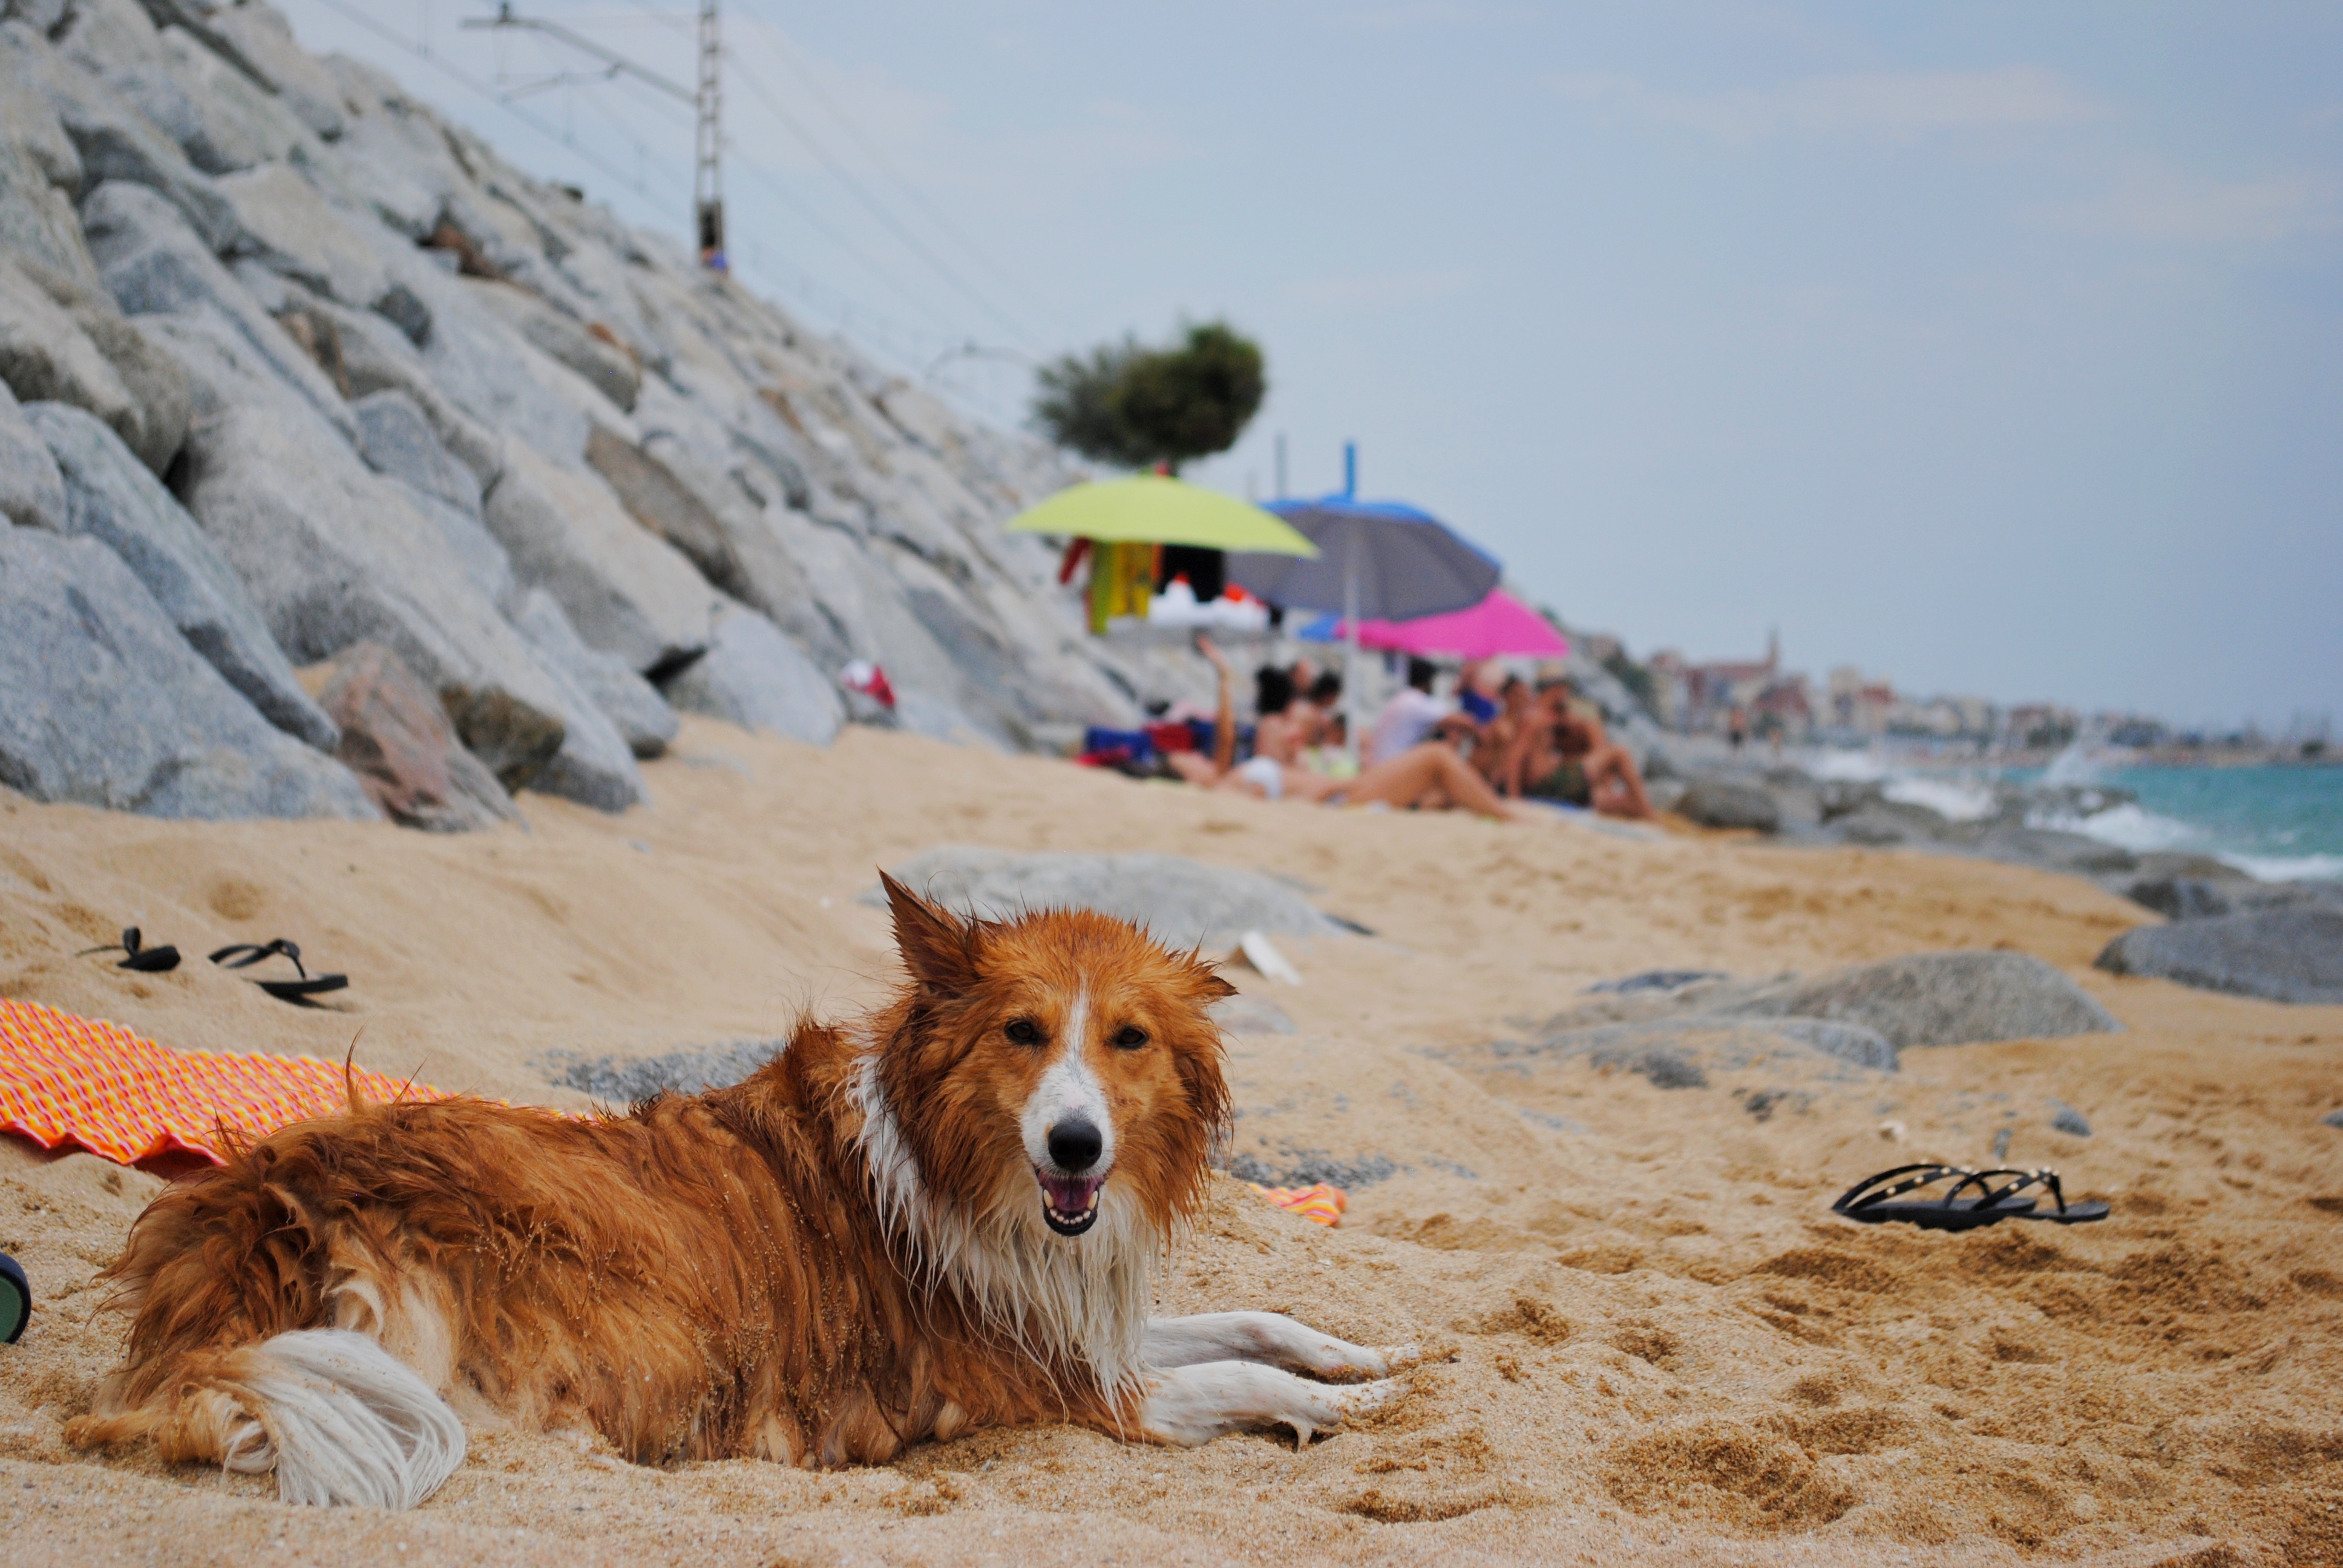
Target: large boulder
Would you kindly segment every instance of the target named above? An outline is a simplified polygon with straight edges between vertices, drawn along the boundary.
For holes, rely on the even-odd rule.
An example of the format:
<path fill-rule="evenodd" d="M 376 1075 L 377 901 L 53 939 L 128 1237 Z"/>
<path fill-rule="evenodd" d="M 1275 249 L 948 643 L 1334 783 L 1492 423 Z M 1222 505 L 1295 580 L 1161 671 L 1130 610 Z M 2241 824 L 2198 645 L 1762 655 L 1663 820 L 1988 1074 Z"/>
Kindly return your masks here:
<path fill-rule="evenodd" d="M 338 756 L 385 814 L 404 826 L 444 832 L 476 830 L 522 819 L 491 771 L 461 744 L 436 696 L 387 647 L 367 641 L 344 651 L 320 692 L 320 702 L 339 726 Z"/>
<path fill-rule="evenodd" d="M 2167 926 L 2137 928 L 2115 939 L 2096 960 L 2097 967 L 2112 973 L 2165 978 L 2197 988 L 2292 1003 L 2343 1004 L 2343 910 L 2328 907 L 2299 907 L 2187 920 Z"/>
<path fill-rule="evenodd" d="M 296 169 L 285 164 L 272 164 L 224 176 L 216 188 L 232 204 L 247 236 L 240 249 L 271 269 L 348 306 L 367 309 L 390 293 L 391 282 L 371 246 L 362 241 Z"/>
<path fill-rule="evenodd" d="M 641 371 L 634 358 L 609 336 L 597 336 L 589 324 L 582 324 L 555 310 L 543 300 L 511 284 L 478 278 L 468 285 L 472 294 L 531 345 L 582 377 L 620 411 L 633 411 L 640 387 Z"/>
<path fill-rule="evenodd" d="M 710 628 L 722 599 L 678 551 L 634 522 L 598 477 L 560 467 L 523 444 L 508 448 L 507 469 L 487 498 L 487 525 L 507 549 L 521 583 L 550 592 L 587 645 L 614 655 L 646 675 L 675 668 L 709 647 Z"/>
<path fill-rule="evenodd" d="M 0 377 L 22 402 L 65 401 L 88 410 L 134 442 L 145 433 L 145 417 L 117 370 L 79 325 L 36 281 L 11 261 L 0 257 Z"/>
<path fill-rule="evenodd" d="M 51 102 L 35 92 L 10 90 L 7 51 L 15 41 L 0 28 L 0 249 L 32 260 L 47 268 L 95 286 L 96 275 L 83 241 L 74 204 L 83 186 L 84 172 L 79 155 Z"/>
<path fill-rule="evenodd" d="M 833 683 L 768 619 L 751 610 L 738 608 L 717 623 L 706 652 L 662 685 L 667 698 L 677 709 L 709 714 L 749 729 L 757 729 L 818 746 L 829 744 L 846 720 L 843 701 Z"/>
<path fill-rule="evenodd" d="M 1214 957 L 1230 950 L 1249 931 L 1310 937 L 1340 935 L 1344 929 L 1289 889 L 1257 873 L 1161 854 L 1098 855 L 1052 852 L 1021 854 L 988 848 L 948 845 L 927 850 L 890 869 L 891 876 L 913 890 L 959 912 L 990 920 L 1011 920 L 1027 913 L 1052 910 L 1090 910 L 1133 922 L 1175 950 L 1199 945 Z M 861 902 L 883 906 L 883 896 L 875 888 L 861 894 Z"/>
<path fill-rule="evenodd" d="M 261 134 L 249 99 L 267 99 L 246 81 L 242 95 L 223 88 L 218 76 L 191 66 L 190 55 L 207 55 L 178 31 L 164 36 L 139 0 L 74 0 L 68 18 L 52 37 L 64 55 L 95 75 L 174 141 L 198 169 L 214 176 L 290 154 L 293 146 Z M 238 75 L 222 62 L 224 77 Z"/>
<path fill-rule="evenodd" d="M 22 412 L 14 396 L 0 383 L 0 518 L 14 525 L 61 529 L 66 518 L 67 500 L 63 479 L 45 442 Z"/>
<path fill-rule="evenodd" d="M 197 40 L 184 25 L 168 25 L 162 30 L 156 42 L 166 65 L 199 115 L 195 139 L 183 139 L 182 145 L 196 166 L 214 175 L 314 155 L 319 147 L 315 135 L 277 99 L 217 51 Z"/>
<path fill-rule="evenodd" d="M 232 47 L 233 57 L 272 92 L 312 131 L 329 140 L 341 135 L 345 125 L 338 86 L 324 65 L 299 47 L 285 17 L 263 0 L 239 0 L 236 5 L 207 7 L 190 4 L 190 0 L 173 0 L 178 14 L 200 12 L 210 39 Z"/>
<path fill-rule="evenodd" d="M 357 427 L 357 449 L 367 464 L 377 471 L 400 480 L 478 521 L 482 517 L 482 485 L 477 475 L 458 460 L 438 438 L 427 416 L 411 395 L 393 387 L 357 397 L 351 407 Z"/>
<path fill-rule="evenodd" d="M 329 817 L 368 820 L 378 814 L 350 771 L 273 727 L 188 646 L 146 589 L 118 558 L 98 542 L 24 528 L 0 529 L 0 782 L 41 800 L 64 800 L 174 818 Z"/>
<path fill-rule="evenodd" d="M 69 504 L 59 530 L 95 538 L 126 562 L 192 647 L 272 723 L 321 750 L 332 751 L 337 739 L 333 724 L 307 693 L 229 564 L 171 493 L 138 461 L 112 429 L 82 409 L 55 402 L 30 405 L 25 415 L 47 445 L 62 475 Z"/>
<path fill-rule="evenodd" d="M 513 612 L 513 622 L 533 644 L 548 670 L 572 683 L 617 729 L 634 757 L 659 757 L 677 735 L 680 721 L 656 688 L 616 657 L 589 648 L 578 637 L 556 601 L 542 589 L 528 590 Z"/>
<path fill-rule="evenodd" d="M 1753 829 L 1768 834 L 1779 829 L 1782 811 L 1772 792 L 1762 785 L 1746 780 L 1717 777 L 1695 779 L 1679 799 L 1675 809 L 1689 819 L 1703 826 L 1718 829 Z"/>
<path fill-rule="evenodd" d="M 250 353 L 265 360 L 275 379 L 299 392 L 313 410 L 346 441 L 355 428 L 340 391 L 297 341 L 266 314 L 177 212 L 144 186 L 112 180 L 95 190 L 83 203 L 84 227 L 105 285 L 124 312 L 134 317 L 207 309 L 233 323 Z"/>
<path fill-rule="evenodd" d="M 2032 955 L 1997 950 L 1927 953 L 1889 960 L 1767 989 L 1755 998 L 1712 1009 L 1734 1016 L 1848 1020 L 1874 1030 L 1900 1049 L 2121 1031 L 2122 1024 L 2064 973 Z"/>
<path fill-rule="evenodd" d="M 160 339 L 180 356 L 196 396 L 199 416 L 190 438 L 181 491 L 187 508 L 243 582 L 278 645 L 297 665 L 324 661 L 360 640 L 384 642 L 439 694 L 459 734 L 513 789 L 527 781 L 528 759 L 548 759 L 560 746 L 562 699 L 525 643 L 467 573 L 437 525 L 417 511 L 395 485 L 372 472 L 224 319 L 197 313 L 146 320 Z"/>

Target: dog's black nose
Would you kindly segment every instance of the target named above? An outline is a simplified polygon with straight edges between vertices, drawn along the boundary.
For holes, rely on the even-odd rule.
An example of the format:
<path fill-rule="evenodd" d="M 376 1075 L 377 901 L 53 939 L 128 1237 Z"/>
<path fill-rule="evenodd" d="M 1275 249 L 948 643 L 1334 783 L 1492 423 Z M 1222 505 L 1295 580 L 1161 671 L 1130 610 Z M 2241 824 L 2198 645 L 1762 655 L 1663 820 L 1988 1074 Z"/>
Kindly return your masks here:
<path fill-rule="evenodd" d="M 1070 1173 L 1084 1172 L 1096 1163 L 1103 1151 L 1103 1138 L 1097 1127 L 1087 1120 L 1078 1119 L 1061 1123 L 1049 1131 L 1047 1144 L 1051 1160 L 1061 1170 Z"/>

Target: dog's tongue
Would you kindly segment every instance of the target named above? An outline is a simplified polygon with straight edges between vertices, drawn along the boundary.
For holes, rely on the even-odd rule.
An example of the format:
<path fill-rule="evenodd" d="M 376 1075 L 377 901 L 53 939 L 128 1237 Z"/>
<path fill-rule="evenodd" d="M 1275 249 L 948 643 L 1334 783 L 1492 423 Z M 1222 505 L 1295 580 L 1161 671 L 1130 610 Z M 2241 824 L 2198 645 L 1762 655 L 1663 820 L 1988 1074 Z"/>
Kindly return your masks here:
<path fill-rule="evenodd" d="M 1102 1181 L 1088 1178 L 1062 1178 L 1042 1175 L 1040 1179 L 1050 1206 L 1061 1215 L 1072 1218 L 1087 1213 L 1095 1202 Z"/>

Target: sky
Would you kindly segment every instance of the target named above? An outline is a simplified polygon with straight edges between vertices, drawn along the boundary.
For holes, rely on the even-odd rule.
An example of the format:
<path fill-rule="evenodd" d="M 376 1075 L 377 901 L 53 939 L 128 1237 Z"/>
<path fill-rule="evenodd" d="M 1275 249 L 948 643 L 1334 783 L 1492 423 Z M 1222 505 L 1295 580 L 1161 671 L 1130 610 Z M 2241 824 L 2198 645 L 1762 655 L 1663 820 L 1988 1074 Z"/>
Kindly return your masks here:
<path fill-rule="evenodd" d="M 1013 0 L 947 5 L 724 0 L 727 208 L 741 279 L 1002 425 L 1021 419 L 1034 362 L 1103 340 L 1222 317 L 1262 343 L 1272 391 L 1241 444 L 1188 474 L 1237 493 L 1273 494 L 1280 435 L 1294 494 L 1338 486 L 1343 441 L 1359 443 L 1362 492 L 1424 506 L 1504 559 L 1512 580 L 1576 625 L 1701 659 L 1755 655 L 1777 627 L 1785 662 L 1815 674 L 1852 664 L 1906 690 L 2141 710 L 2188 724 L 2343 714 L 2343 8 L 2316 5 L 1653 3 L 1585 7 L 1456 0 L 1195 0 L 1178 8 Z M 534 35 L 458 30 L 480 0 L 278 0 L 306 45 L 367 58 L 535 173 L 574 181 L 630 219 L 683 234 L 689 206 L 689 111 L 639 83 L 545 83 L 593 63 Z M 692 79 L 690 0 L 515 0 L 682 83 Z"/>

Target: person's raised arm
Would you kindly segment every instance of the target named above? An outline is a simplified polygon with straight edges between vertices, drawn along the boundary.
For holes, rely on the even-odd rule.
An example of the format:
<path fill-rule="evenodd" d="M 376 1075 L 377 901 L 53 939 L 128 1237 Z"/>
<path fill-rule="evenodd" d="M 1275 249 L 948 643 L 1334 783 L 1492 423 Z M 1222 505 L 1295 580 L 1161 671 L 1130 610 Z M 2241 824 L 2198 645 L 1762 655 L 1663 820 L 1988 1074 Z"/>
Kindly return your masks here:
<path fill-rule="evenodd" d="M 1216 772 L 1225 775 L 1233 765 L 1236 741 L 1232 671 L 1225 658 L 1209 638 L 1199 632 L 1193 645 L 1215 668 L 1218 682 L 1213 761 Z"/>

